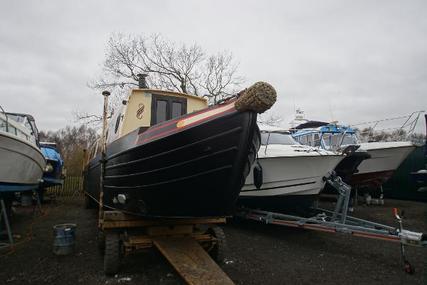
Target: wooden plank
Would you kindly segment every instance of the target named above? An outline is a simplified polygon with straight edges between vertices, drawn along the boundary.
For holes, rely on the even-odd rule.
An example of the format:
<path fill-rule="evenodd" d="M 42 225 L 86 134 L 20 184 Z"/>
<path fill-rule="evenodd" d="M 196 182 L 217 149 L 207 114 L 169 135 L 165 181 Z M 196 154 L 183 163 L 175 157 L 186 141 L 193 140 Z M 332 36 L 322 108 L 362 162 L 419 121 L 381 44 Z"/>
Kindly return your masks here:
<path fill-rule="evenodd" d="M 222 284 L 220 285 L 234 284 L 232 281 L 210 257 L 208 254 L 193 238 L 189 237 L 175 238 L 160 237 L 153 239 L 153 242 L 158 249 L 166 258 L 171 264 L 182 278 L 189 284 L 196 285 L 202 284 L 213 285 Z"/>
<path fill-rule="evenodd" d="M 193 232 L 193 225 L 176 225 L 172 226 L 153 226 L 147 227 L 146 231 L 149 236 L 158 236 L 179 235 L 191 235 Z"/>

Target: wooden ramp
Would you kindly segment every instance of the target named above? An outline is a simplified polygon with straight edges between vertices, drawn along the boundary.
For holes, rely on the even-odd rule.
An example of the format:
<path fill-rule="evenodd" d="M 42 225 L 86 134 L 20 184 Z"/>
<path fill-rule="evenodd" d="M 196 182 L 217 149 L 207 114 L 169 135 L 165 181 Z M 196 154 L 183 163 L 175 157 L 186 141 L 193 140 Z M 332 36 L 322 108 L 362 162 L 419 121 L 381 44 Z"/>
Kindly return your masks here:
<path fill-rule="evenodd" d="M 199 285 L 206 284 L 211 285 L 218 284 L 225 285 L 234 283 L 211 258 L 207 252 L 201 247 L 197 241 L 190 237 L 159 237 L 157 238 L 153 238 L 153 243 L 166 258 L 185 281 L 189 284 Z"/>

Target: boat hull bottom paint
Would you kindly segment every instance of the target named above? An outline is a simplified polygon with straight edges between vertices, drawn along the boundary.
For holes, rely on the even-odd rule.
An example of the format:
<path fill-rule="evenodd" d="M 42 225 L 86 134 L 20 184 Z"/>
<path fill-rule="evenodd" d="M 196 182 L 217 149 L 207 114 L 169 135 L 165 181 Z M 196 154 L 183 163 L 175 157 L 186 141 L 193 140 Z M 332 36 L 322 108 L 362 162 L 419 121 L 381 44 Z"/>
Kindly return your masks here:
<path fill-rule="evenodd" d="M 375 188 L 381 187 L 380 186 L 391 178 L 394 172 L 394 170 L 388 170 L 386 171 L 382 171 L 367 173 L 362 173 L 353 175 L 351 179 L 350 183 L 353 187 L 364 188 L 370 187 Z"/>
<path fill-rule="evenodd" d="M 354 174 L 351 178 L 350 184 L 354 187 L 363 188 L 377 188 L 390 179 L 394 172 L 406 158 L 415 148 L 415 146 L 409 143 L 401 142 L 386 142 L 384 143 L 369 143 L 361 144 L 361 148 L 366 149 L 371 156 L 371 158 L 365 160 L 360 164 L 358 173 Z"/>
<path fill-rule="evenodd" d="M 155 217 L 180 217 L 225 216 L 232 214 L 241 188 L 249 171 L 260 144 L 260 136 L 256 123 L 256 112 L 238 112 L 233 108 L 226 112 L 199 122 L 193 123 L 191 127 L 179 129 L 179 122 L 190 116 L 198 116 L 200 112 L 191 114 L 156 125 L 147 130 L 140 128 L 107 145 L 107 161 L 105 170 L 104 193 L 104 205 L 130 214 Z M 92 197 L 99 197 L 100 166 L 98 157 L 91 161 L 85 173 L 85 190 Z M 126 198 L 124 203 L 117 197 Z"/>
<path fill-rule="evenodd" d="M 1 183 L 0 181 L 0 192 L 20 192 L 36 190 L 38 189 L 40 185 L 39 183 L 33 184 L 29 184 L 9 183 Z"/>

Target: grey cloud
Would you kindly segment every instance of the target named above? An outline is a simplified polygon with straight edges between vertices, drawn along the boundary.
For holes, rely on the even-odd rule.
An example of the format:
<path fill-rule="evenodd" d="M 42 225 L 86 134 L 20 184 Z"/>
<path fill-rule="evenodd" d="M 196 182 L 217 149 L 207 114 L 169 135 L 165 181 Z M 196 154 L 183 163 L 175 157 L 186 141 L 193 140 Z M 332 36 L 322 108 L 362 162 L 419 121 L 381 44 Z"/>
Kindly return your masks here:
<path fill-rule="evenodd" d="M 287 123 L 293 116 L 294 106 L 304 108 L 308 117 L 326 120 L 334 119 L 349 123 L 366 121 L 405 114 L 427 107 L 427 16 L 427 1 L 340 1 L 150 1 L 3 1 L 0 5 L 0 104 L 8 110 L 33 113 L 41 129 L 57 129 L 73 122 L 72 111 L 77 109 L 93 113 L 101 109 L 101 97 L 85 85 L 100 72 L 108 35 L 112 32 L 139 33 L 160 33 L 174 41 L 197 42 L 210 52 L 228 49 L 240 63 L 240 72 L 247 80 L 248 84 L 262 79 L 275 85 L 280 95 L 279 100 L 273 111 L 282 115 Z"/>

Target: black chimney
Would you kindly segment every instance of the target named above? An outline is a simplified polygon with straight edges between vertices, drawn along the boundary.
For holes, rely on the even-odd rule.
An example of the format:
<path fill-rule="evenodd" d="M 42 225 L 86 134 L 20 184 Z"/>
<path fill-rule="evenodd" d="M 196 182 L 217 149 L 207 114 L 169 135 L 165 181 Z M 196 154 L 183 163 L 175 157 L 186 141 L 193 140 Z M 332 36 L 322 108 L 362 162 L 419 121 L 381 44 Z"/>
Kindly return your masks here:
<path fill-rule="evenodd" d="M 147 86 L 146 77 L 149 75 L 145 74 L 137 74 L 138 78 L 138 84 L 140 89 L 148 89 L 148 84 Z"/>

